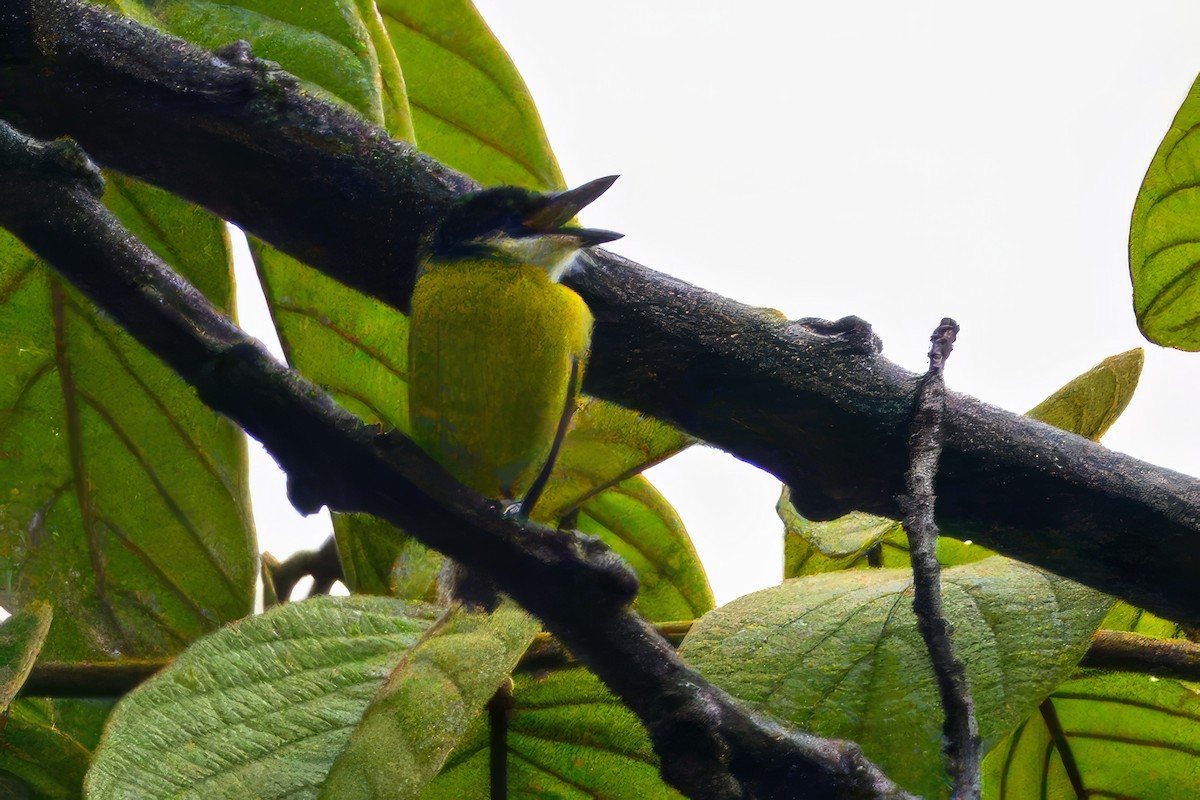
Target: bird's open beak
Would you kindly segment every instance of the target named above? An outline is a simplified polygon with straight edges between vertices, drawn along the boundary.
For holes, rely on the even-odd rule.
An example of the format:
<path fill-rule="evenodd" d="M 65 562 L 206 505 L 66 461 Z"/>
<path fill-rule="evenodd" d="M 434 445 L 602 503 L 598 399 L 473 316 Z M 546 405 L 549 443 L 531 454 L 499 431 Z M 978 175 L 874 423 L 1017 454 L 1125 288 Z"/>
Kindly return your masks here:
<path fill-rule="evenodd" d="M 559 231 L 573 219 L 578 212 L 599 197 L 616 181 L 619 176 L 614 175 L 593 180 L 578 187 L 561 192 L 545 195 L 545 204 L 538 210 L 524 219 L 524 226 L 537 233 L 562 232 L 575 236 L 580 233 L 596 234 L 608 238 L 598 238 L 583 246 L 589 246 L 613 240 L 621 235 L 610 232 L 586 229 Z M 587 237 L 580 236 L 581 241 L 587 241 Z"/>

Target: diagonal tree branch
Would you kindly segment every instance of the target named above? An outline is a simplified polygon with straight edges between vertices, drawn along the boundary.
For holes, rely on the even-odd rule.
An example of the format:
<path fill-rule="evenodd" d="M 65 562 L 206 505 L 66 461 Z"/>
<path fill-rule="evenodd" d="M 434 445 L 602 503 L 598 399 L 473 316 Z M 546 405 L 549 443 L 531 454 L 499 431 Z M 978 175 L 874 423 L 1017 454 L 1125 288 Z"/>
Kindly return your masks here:
<path fill-rule="evenodd" d="M 813 797 L 899 798 L 908 796 L 866 759 L 856 744 L 791 732 L 751 712 L 683 664 L 668 641 L 628 607 L 637 592 L 636 579 L 622 561 L 596 539 L 502 516 L 500 504 L 465 489 L 413 442 L 398 434 L 378 434 L 302 377 L 274 361 L 262 345 L 244 333 L 130 233 L 98 200 L 103 185 L 98 171 L 72 140 L 38 143 L 0 121 L 0 225 L 7 228 L 193 386 L 204 401 L 257 437 L 288 472 L 292 489 L 308 504 L 327 504 L 336 511 L 366 511 L 394 523 L 468 567 L 493 576 L 498 586 L 538 617 L 641 718 L 655 744 L 664 777 L 691 798 L 790 798 L 799 784 Z"/>
<path fill-rule="evenodd" d="M 222 58 L 115 17 L 78 0 L 9 0 L 0 17 L 0 113 L 45 136 L 70 133 L 104 164 L 182 194 L 342 281 L 404 310 L 415 278 L 417 243 L 471 181 L 399 144 L 345 112 L 303 95 L 289 77 L 230 47 Z M 879 343 L 861 319 L 788 321 L 776 312 L 747 307 L 602 251 L 569 282 L 585 297 L 597 320 L 585 390 L 658 417 L 773 473 L 790 486 L 797 509 L 812 519 L 827 519 L 855 509 L 898 518 L 896 496 L 902 493 L 908 418 L 919 377 L 879 357 Z M 1009 555 L 1057 571 L 1180 622 L 1200 624 L 1200 595 L 1192 587 L 1200 566 L 1200 482 L 961 395 L 947 395 L 947 436 L 939 474 L 938 525 Z"/>

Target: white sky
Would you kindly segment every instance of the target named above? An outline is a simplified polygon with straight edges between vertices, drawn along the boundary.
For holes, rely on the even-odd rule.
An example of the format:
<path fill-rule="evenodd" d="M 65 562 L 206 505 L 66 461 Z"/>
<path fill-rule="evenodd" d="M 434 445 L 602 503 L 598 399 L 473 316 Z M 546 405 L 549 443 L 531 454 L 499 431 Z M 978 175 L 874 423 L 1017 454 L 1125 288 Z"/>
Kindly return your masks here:
<path fill-rule="evenodd" d="M 955 317 L 963 328 L 946 376 L 949 387 L 1021 412 L 1104 357 L 1139 345 L 1148 349 L 1142 384 L 1130 407 L 1105 440 L 1108 446 L 1181 471 L 1200 475 L 1200 419 L 1193 398 L 1200 387 L 1200 356 L 1161 350 L 1140 338 L 1130 308 L 1125 242 L 1133 199 L 1150 159 L 1200 67 L 1200 4 L 1178 1 L 973 4 L 942 2 L 765 3 L 542 0 L 479 0 L 475 3 L 508 50 L 531 90 L 569 184 L 619 172 L 623 178 L 585 214 L 585 223 L 626 233 L 613 249 L 656 269 L 748 303 L 780 308 L 791 317 L 859 315 L 873 324 L 889 358 L 914 371 L 923 371 L 929 333 L 943 315 Z M 771 477 L 716 451 L 697 448 L 647 473 L 686 521 L 721 602 L 776 582 L 781 570 L 781 526 L 773 511 L 779 484 Z M 254 496 L 263 546 L 278 555 L 319 544 L 330 529 L 323 519 L 294 522 L 269 459 L 256 458 L 252 479 L 275 483 Z"/>

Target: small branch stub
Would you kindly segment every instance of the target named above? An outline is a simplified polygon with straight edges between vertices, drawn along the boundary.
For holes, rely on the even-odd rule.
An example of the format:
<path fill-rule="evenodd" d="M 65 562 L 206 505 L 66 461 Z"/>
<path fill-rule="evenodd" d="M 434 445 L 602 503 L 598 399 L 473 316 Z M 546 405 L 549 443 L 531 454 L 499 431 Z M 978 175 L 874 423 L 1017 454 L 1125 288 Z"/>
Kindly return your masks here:
<path fill-rule="evenodd" d="M 978 799 L 982 793 L 981 744 L 964 666 L 955 656 L 941 596 L 940 569 L 936 554 L 937 532 L 934 515 L 935 500 L 934 485 L 944 439 L 945 393 L 943 374 L 945 362 L 952 350 L 959 328 L 954 319 L 944 318 L 932 334 L 929 355 L 929 369 L 918 390 L 909 443 L 910 466 L 906 476 L 906 495 L 899 498 L 904 515 L 903 525 L 909 538 L 914 587 L 913 609 L 930 657 L 945 714 L 944 733 L 948 768 L 953 781 L 955 798 Z"/>

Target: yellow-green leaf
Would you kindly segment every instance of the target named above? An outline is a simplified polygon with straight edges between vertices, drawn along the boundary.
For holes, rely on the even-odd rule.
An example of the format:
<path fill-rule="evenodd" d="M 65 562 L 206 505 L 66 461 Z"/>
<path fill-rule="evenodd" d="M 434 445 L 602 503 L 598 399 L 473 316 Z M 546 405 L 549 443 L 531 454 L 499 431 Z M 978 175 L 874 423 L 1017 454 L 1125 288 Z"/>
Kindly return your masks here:
<path fill-rule="evenodd" d="M 715 601 L 702 565 L 680 519 L 665 498 L 642 476 L 634 476 L 614 485 L 584 503 L 578 512 L 577 529 L 601 539 L 630 564 L 639 578 L 639 593 L 633 607 L 643 616 L 654 622 L 696 619 L 714 608 Z"/>
<path fill-rule="evenodd" d="M 471 3 L 466 0 L 379 0 L 378 6 L 403 70 L 419 149 L 486 185 L 508 184 L 543 190 L 566 187 L 531 97 L 519 73 Z"/>
<path fill-rule="evenodd" d="M 1152 160 L 1137 196 L 1132 217 L 1129 242 L 1129 263 L 1134 292 L 1134 308 L 1139 327 L 1147 339 L 1161 345 L 1192 351 L 1200 349 L 1200 82 L 1200 78 L 1191 88 Z"/>
<path fill-rule="evenodd" d="M 0 511 L 0 568 L 18 577 L 17 604 L 45 598 L 58 611 L 45 646 L 45 656 L 64 662 L 175 653 L 197 636 L 251 610 L 256 567 L 248 500 L 245 446 L 241 431 L 200 403 L 195 391 L 6 234 L 0 236 L 0 362 L 0 481 L 7 489 Z M 104 199 L 127 227 L 220 307 L 230 308 L 232 285 L 228 240 L 222 222 L 162 191 L 110 174 Z"/>
<path fill-rule="evenodd" d="M 536 518 L 554 524 L 590 498 L 693 444 L 695 439 L 649 416 L 597 398 L 586 397 L 573 417 L 572 426 L 554 466 L 552 478 L 534 512 Z"/>

